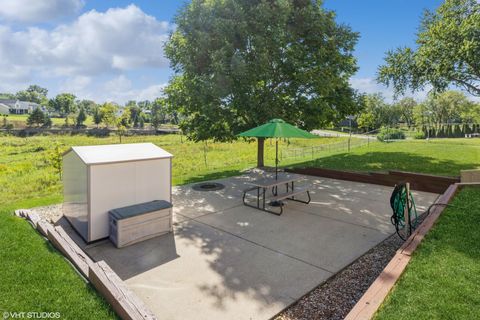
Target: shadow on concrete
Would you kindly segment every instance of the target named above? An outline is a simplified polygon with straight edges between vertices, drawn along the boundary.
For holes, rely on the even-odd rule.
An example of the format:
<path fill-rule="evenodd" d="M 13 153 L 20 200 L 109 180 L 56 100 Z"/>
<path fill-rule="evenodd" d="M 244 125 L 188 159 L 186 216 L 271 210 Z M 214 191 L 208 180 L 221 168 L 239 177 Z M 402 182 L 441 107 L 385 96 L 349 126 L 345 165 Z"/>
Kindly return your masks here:
<path fill-rule="evenodd" d="M 88 244 L 79 235 L 71 226 L 65 218 L 62 218 L 55 224 L 63 227 L 73 240 L 95 261 L 99 261 L 104 260 L 119 276 L 122 280 L 126 280 L 137 275 L 162 265 L 179 257 L 176 251 L 176 247 L 173 233 L 167 234 L 122 248 L 117 248 L 107 239 L 101 240 Z"/>

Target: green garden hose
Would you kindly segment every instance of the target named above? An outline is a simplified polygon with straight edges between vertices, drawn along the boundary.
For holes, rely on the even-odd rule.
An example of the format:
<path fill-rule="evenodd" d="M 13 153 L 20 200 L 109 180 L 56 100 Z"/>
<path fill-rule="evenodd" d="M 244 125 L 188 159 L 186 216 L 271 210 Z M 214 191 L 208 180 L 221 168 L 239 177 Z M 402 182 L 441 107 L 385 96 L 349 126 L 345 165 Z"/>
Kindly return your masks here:
<path fill-rule="evenodd" d="M 412 230 L 416 228 L 417 224 L 417 213 L 415 203 L 411 191 L 408 201 L 407 198 L 407 188 L 405 183 L 401 183 L 396 185 L 392 193 L 390 200 L 390 204 L 393 211 L 391 218 L 391 222 L 395 227 L 397 233 L 401 239 L 406 240 L 412 232 Z M 410 221 L 408 230 L 405 230 L 406 225 L 405 216 L 405 209 L 408 204 L 409 219 Z"/>

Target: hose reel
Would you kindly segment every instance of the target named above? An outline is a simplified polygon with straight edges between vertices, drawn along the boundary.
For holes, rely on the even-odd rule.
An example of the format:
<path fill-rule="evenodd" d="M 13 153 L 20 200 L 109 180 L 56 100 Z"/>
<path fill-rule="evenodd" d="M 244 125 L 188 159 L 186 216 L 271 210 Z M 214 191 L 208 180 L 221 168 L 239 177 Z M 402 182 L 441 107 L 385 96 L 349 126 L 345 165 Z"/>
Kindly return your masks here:
<path fill-rule="evenodd" d="M 396 232 L 401 239 L 405 240 L 411 235 L 413 231 L 417 226 L 418 221 L 417 220 L 418 216 L 413 196 L 410 190 L 409 183 L 402 182 L 396 185 L 394 189 L 390 198 L 390 204 L 393 211 L 391 218 L 391 223 L 395 226 Z"/>

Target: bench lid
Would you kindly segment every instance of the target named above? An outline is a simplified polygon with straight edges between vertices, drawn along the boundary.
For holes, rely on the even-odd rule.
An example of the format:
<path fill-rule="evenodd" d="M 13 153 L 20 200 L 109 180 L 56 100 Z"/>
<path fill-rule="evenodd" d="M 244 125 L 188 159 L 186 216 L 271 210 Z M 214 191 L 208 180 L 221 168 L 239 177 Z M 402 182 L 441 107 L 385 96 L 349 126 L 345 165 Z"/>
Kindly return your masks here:
<path fill-rule="evenodd" d="M 171 208 L 172 204 L 170 202 L 163 200 L 154 200 L 154 201 L 143 203 L 133 205 L 120 208 L 113 209 L 109 211 L 110 215 L 119 220 L 136 216 L 146 213 L 153 212 L 159 210 Z"/>

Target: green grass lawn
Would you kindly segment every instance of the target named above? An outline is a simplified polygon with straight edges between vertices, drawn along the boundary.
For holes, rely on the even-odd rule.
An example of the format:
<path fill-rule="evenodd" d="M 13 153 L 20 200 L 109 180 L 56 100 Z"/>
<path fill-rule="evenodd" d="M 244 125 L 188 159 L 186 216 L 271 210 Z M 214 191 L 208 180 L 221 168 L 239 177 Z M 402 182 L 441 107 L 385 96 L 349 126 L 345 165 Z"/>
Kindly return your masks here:
<path fill-rule="evenodd" d="M 415 253 L 406 270 L 376 315 L 375 320 L 406 319 L 480 319 L 480 233 L 478 229 L 480 225 L 480 187 L 470 187 L 460 191 L 451 204 L 442 214 L 434 227 L 428 234 Z"/>
<path fill-rule="evenodd" d="M 345 153 L 329 155 L 304 163 L 298 165 L 300 166 L 315 166 L 334 169 L 357 171 L 376 171 L 399 170 L 439 175 L 450 176 L 459 176 L 460 170 L 469 169 L 480 168 L 480 139 L 434 139 L 429 141 L 423 140 L 410 140 L 387 143 L 383 143 L 377 142 L 373 144 L 354 149 L 349 153 Z"/>
<path fill-rule="evenodd" d="M 60 201 L 59 196 L 50 196 L 42 199 L 36 199 L 19 202 L 14 205 L 4 206 L 3 201 L 0 211 L 0 314 L 7 312 L 60 312 L 60 319 L 116 319 L 116 316 L 109 306 L 93 287 L 85 282 L 74 270 L 68 262 L 24 220 L 12 216 L 11 211 L 18 206 L 25 207 L 44 205 Z"/>

